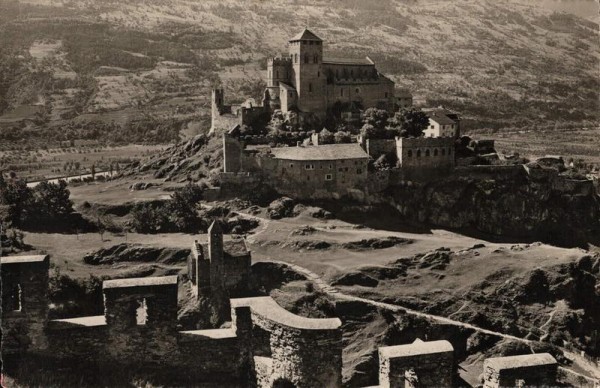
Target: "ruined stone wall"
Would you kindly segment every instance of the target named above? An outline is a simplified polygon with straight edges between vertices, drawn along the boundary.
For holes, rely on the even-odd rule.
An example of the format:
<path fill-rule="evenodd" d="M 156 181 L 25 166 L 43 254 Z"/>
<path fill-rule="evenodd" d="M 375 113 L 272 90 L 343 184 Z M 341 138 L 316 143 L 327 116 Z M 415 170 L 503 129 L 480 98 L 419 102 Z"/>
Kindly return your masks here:
<path fill-rule="evenodd" d="M 21 353 L 31 348 L 36 349 L 44 349 L 47 345 L 46 337 L 44 331 L 47 322 L 48 306 L 48 280 L 49 260 L 48 256 L 16 256 L 2 258 L 0 263 L 2 286 L 2 352 L 7 353 Z"/>
<path fill-rule="evenodd" d="M 108 328 L 102 315 L 98 317 L 87 317 L 76 319 L 58 320 L 49 321 L 47 332 L 49 347 L 53 357 L 67 361 L 71 360 L 83 363 L 87 365 L 92 364 L 100 365 L 108 361 L 106 355 L 108 350 L 106 348 L 108 340 Z M 80 325 L 72 322 L 77 320 L 83 321 Z M 86 318 L 90 321 L 96 321 L 96 323 L 85 322 Z"/>
<path fill-rule="evenodd" d="M 369 155 L 369 156 L 375 160 L 382 155 L 385 154 L 396 153 L 396 141 L 393 139 L 365 139 L 365 150 Z"/>
<path fill-rule="evenodd" d="M 224 133 L 223 138 L 223 171 L 226 173 L 235 173 L 241 171 L 243 146 L 238 140 Z"/>
<path fill-rule="evenodd" d="M 296 388 L 313 387 L 341 387 L 342 350 L 341 333 L 339 319 L 314 319 L 299 317 L 288 312 L 276 304 L 271 298 L 265 297 L 231 300 L 233 324 L 239 337 L 245 342 L 266 341 L 266 337 L 262 335 L 257 339 L 253 339 L 253 327 L 260 326 L 261 333 L 269 333 L 270 357 L 265 355 L 264 344 L 256 348 L 263 349 L 259 357 L 267 357 L 271 360 L 262 359 L 258 369 L 263 371 L 258 375 L 262 387 L 271 387 L 274 382 L 284 381 L 293 384 Z M 253 347 L 250 351 L 249 358 L 254 359 Z M 265 372 L 265 368 L 270 368 L 270 373 Z"/>
<path fill-rule="evenodd" d="M 516 386 L 517 380 L 523 380 L 526 386 L 556 386 L 557 372 L 558 365 L 555 359 L 548 353 L 542 354 L 530 354 L 518 356 L 501 357 L 486 359 L 484 362 L 484 371 L 483 375 L 485 388 L 489 388 L 512 387 Z"/>
<path fill-rule="evenodd" d="M 224 285 L 230 297 L 238 297 L 247 295 L 249 286 L 250 278 L 251 257 L 249 256 L 234 257 L 226 258 L 224 264 L 225 264 L 223 269 Z"/>
<path fill-rule="evenodd" d="M 409 371 L 418 378 L 418 387 L 452 387 L 455 370 L 454 355 L 452 347 L 449 342 L 445 341 L 424 342 L 417 340 L 414 344 L 385 347 L 379 348 L 379 360 L 380 364 L 379 377 L 379 383 L 382 388 L 404 388 L 406 381 L 405 377 Z"/>
<path fill-rule="evenodd" d="M 106 324 L 108 333 L 107 348 L 107 355 L 112 359 L 126 360 L 132 364 L 147 363 L 157 363 L 176 350 L 177 346 L 176 336 L 177 330 L 177 276 L 171 277 L 131 279 L 104 281 L 103 286 Z M 136 311 L 141 304 L 145 304 L 146 310 L 146 323 L 140 324 L 136 315 Z"/>

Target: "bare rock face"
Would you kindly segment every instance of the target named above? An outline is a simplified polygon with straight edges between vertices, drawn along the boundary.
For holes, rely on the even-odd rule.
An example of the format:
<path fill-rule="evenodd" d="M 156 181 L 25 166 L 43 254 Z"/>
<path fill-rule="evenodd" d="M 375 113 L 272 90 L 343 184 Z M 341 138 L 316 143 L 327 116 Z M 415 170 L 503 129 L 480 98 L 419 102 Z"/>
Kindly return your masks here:
<path fill-rule="evenodd" d="M 190 253 L 190 249 L 154 248 L 133 244 L 121 243 L 108 248 L 104 248 L 84 256 L 83 261 L 87 264 L 95 265 L 108 264 L 112 264 L 125 261 L 130 262 L 159 262 L 167 264 L 180 262 L 184 262 Z"/>
<path fill-rule="evenodd" d="M 339 285 L 352 286 L 356 285 L 367 287 L 375 287 L 378 285 L 379 281 L 368 275 L 364 273 L 360 272 L 353 272 L 342 275 L 331 284 L 335 286 Z"/>
<path fill-rule="evenodd" d="M 566 246 L 579 246 L 600 242 L 600 197 L 592 190 L 579 190 L 577 186 L 559 185 L 556 181 L 536 179 L 524 173 L 507 179 L 488 177 L 451 176 L 445 179 L 420 185 L 394 187 L 388 190 L 389 196 L 383 200 L 389 201 L 405 216 L 410 219 L 443 227 L 478 231 L 495 236 L 526 238 Z"/>

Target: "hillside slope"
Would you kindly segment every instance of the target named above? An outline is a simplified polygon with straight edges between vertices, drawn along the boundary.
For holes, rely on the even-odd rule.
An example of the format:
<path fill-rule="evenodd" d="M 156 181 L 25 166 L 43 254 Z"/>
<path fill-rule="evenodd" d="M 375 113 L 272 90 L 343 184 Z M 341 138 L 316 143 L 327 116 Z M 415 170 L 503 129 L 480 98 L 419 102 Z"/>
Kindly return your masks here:
<path fill-rule="evenodd" d="M 230 101 L 259 96 L 263 84 L 266 57 L 286 50 L 287 39 L 307 24 L 326 41 L 325 52 L 332 56 L 360 57 L 368 55 L 401 87 L 412 89 L 417 104 L 445 105 L 463 112 L 465 128 L 514 128 L 537 129 L 573 126 L 586 128 L 597 124 L 599 42 L 597 24 L 568 14 L 554 13 L 527 1 L 406 1 L 383 0 L 372 4 L 354 0 L 264 2 L 235 0 L 194 2 L 161 0 L 114 2 L 75 0 L 67 2 L 34 0 L 26 3 L 3 2 L 0 7 L 0 129 L 4 138 L 17 143 L 41 137 L 47 139 L 97 138 L 112 142 L 169 142 L 198 133 L 207 128 L 210 87 L 222 82 Z"/>

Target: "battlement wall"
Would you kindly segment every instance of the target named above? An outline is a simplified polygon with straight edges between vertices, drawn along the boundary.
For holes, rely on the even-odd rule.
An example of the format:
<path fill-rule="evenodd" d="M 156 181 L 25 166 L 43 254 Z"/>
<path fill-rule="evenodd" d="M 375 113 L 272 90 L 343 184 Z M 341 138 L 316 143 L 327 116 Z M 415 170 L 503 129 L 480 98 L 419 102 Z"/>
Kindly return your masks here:
<path fill-rule="evenodd" d="M 484 388 L 493 388 L 518 386 L 518 381 L 522 380 L 525 386 L 555 386 L 556 382 L 558 365 L 557 361 L 549 353 L 543 353 L 539 354 L 531 354 L 505 357 L 489 358 L 484 361 Z"/>
<path fill-rule="evenodd" d="M 273 383 L 285 381 L 299 388 L 320 386 L 341 387 L 342 348 L 341 335 L 341 322 L 338 318 L 321 319 L 304 318 L 291 313 L 281 307 L 269 297 L 258 298 L 231 299 L 232 318 L 236 333 L 250 342 L 263 342 L 257 345 L 257 349 L 263 349 L 260 360 L 265 361 L 259 364 L 261 386 L 271 387 Z M 265 346 L 270 349 L 265 357 Z M 254 335 L 258 332 L 269 335 Z"/>
<path fill-rule="evenodd" d="M 47 323 L 48 307 L 49 257 L 45 255 L 38 255 L 34 256 L 12 256 L 0 258 L 0 265 L 2 284 L 2 351 L 6 353 L 20 353 L 32 348 L 45 348 L 47 344 L 44 329 Z"/>
<path fill-rule="evenodd" d="M 401 388 L 414 386 L 435 387 L 448 387 L 453 386 L 453 380 L 455 372 L 454 350 L 451 344 L 446 340 L 427 342 L 418 340 L 411 344 L 383 347 L 379 347 L 379 382 L 381 388 Z M 414 385 L 413 380 L 419 383 Z"/>

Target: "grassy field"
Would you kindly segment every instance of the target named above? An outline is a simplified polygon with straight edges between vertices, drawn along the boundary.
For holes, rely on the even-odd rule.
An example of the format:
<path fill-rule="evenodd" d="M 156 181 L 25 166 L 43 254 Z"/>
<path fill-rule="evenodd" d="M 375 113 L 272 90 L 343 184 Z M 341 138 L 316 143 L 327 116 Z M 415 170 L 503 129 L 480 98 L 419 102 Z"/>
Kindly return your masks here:
<path fill-rule="evenodd" d="M 534 131 L 524 131 L 513 133 L 507 133 L 499 132 L 489 136 L 496 139 L 496 149 L 500 152 L 517 152 L 521 155 L 531 159 L 546 155 L 560 155 L 567 159 L 572 158 L 575 160 L 583 159 L 586 163 L 592 163 L 600 166 L 600 128 L 594 129 L 579 129 L 555 131 L 546 131 L 542 132 Z"/>
<path fill-rule="evenodd" d="M 15 171 L 20 177 L 30 181 L 72 175 L 76 175 L 80 173 L 89 173 L 93 164 L 97 171 L 105 171 L 110 169 L 110 164 L 116 171 L 118 163 L 120 169 L 128 164 L 142 159 L 165 148 L 161 145 L 134 145 L 107 147 L 91 142 L 87 142 L 79 145 L 74 143 L 73 147 L 42 149 L 34 151 L 0 151 L 0 170 Z"/>

